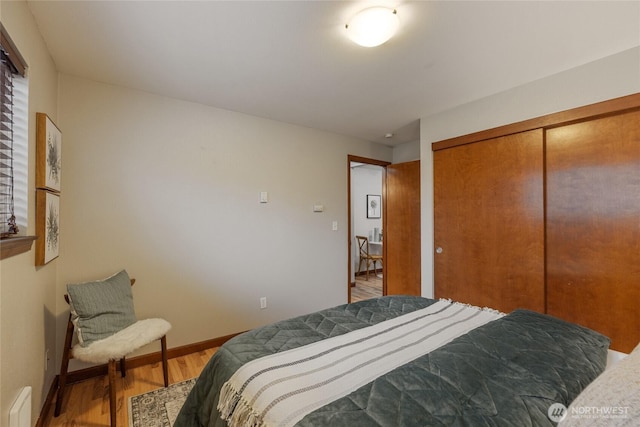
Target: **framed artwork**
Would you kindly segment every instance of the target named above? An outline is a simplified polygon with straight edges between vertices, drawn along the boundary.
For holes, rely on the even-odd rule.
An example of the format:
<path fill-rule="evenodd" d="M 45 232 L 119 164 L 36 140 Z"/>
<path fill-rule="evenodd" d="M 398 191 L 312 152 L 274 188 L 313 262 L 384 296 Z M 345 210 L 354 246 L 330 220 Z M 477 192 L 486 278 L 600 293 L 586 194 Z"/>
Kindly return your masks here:
<path fill-rule="evenodd" d="M 367 195 L 367 218 L 372 218 L 374 219 L 381 218 L 381 195 Z"/>
<path fill-rule="evenodd" d="M 45 189 L 56 192 L 60 192 L 61 160 L 62 136 L 60 131 L 45 113 L 36 113 L 36 188 Z"/>
<path fill-rule="evenodd" d="M 60 196 L 57 194 L 49 191 L 38 189 L 36 192 L 36 231 L 38 238 L 36 241 L 36 265 L 44 265 L 57 257 L 59 253 L 60 220 L 59 216 Z"/>

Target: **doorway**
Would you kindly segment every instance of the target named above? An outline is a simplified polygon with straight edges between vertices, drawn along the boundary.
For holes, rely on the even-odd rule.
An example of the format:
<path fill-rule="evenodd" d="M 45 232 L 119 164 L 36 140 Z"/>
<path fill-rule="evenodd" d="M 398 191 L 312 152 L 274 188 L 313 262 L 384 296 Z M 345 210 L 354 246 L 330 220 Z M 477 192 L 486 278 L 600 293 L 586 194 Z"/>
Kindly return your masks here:
<path fill-rule="evenodd" d="M 384 262 L 384 249 L 383 241 L 385 221 L 386 197 L 386 166 L 391 163 L 355 156 L 348 156 L 348 181 L 349 185 L 348 198 L 349 222 L 348 269 L 349 273 L 348 290 L 348 302 L 353 302 L 386 294 L 384 267 L 384 263 L 376 262 L 377 270 L 372 267 L 367 273 L 368 263 L 360 260 L 360 249 L 356 241 L 356 236 L 365 236 L 368 240 L 369 251 L 373 255 L 381 255 Z"/>
<path fill-rule="evenodd" d="M 361 293 L 354 290 L 358 285 L 357 275 L 359 264 L 359 249 L 355 239 L 355 235 L 364 235 L 382 256 L 382 271 L 374 272 L 379 288 L 376 292 L 381 296 L 394 294 L 421 295 L 420 197 L 420 160 L 396 164 L 348 155 L 348 211 L 349 215 L 348 240 L 348 302 L 354 302 L 352 296 L 360 297 Z M 354 188 L 354 177 L 360 167 L 367 171 L 364 175 L 373 175 L 372 183 L 365 184 L 364 188 Z M 378 212 L 369 212 L 371 200 L 380 200 L 381 206 Z M 362 282 L 367 286 L 367 291 L 375 284 L 371 280 Z M 365 291 L 363 299 L 377 296 Z"/>

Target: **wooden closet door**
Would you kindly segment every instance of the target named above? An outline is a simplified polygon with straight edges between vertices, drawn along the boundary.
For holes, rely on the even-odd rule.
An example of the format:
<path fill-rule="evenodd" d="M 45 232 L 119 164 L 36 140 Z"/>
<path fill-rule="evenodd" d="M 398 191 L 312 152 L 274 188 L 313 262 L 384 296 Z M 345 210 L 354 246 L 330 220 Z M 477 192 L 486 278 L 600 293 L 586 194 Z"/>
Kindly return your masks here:
<path fill-rule="evenodd" d="M 486 306 L 506 312 L 521 307 L 544 312 L 544 216 L 543 183 L 543 130 L 535 130 L 441 150 L 434 152 L 434 239 L 435 297 L 447 298 L 480 306 Z"/>
<path fill-rule="evenodd" d="M 633 112 L 553 129 L 547 132 L 547 301 L 549 313 L 596 330 L 612 338 L 612 348 L 628 353 L 640 340 L 640 112 Z"/>

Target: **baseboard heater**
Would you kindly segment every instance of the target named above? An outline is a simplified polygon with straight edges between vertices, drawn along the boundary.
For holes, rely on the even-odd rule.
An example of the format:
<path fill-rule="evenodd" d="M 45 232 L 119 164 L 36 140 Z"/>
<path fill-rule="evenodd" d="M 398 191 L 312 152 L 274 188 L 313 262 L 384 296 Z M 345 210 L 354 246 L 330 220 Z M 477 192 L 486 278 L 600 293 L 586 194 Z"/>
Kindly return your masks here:
<path fill-rule="evenodd" d="M 9 417 L 9 427 L 31 427 L 31 410 L 32 388 L 28 386 L 23 388 L 10 410 Z"/>

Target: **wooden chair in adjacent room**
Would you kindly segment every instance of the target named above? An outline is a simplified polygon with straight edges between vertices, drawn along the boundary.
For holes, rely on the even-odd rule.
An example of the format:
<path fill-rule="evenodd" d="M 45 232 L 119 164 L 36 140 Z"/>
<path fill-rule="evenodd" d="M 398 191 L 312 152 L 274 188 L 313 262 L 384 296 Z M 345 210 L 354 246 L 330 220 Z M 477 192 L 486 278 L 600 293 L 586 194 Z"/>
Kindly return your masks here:
<path fill-rule="evenodd" d="M 379 262 L 382 269 L 383 259 L 383 255 L 372 254 L 370 253 L 369 242 L 368 238 L 364 236 L 360 236 L 356 235 L 355 238 L 356 238 L 359 250 L 359 262 L 357 274 L 360 274 L 363 262 L 367 263 L 366 264 L 366 280 L 369 281 L 369 268 L 372 263 L 373 265 L 373 271 L 376 275 L 376 263 Z"/>
<path fill-rule="evenodd" d="M 58 391 L 54 414 L 57 418 L 61 412 L 67 380 L 69 361 L 73 358 L 86 362 L 97 364 L 107 364 L 110 407 L 110 422 L 112 427 L 116 427 L 116 373 L 118 360 L 122 378 L 126 376 L 125 357 L 134 351 L 156 340 L 161 340 L 161 348 L 164 382 L 164 386 L 168 387 L 168 376 L 166 334 L 172 326 L 166 320 L 157 318 L 140 320 L 135 319 L 131 289 L 136 279 L 129 279 L 126 271 L 122 271 L 104 280 L 75 285 L 68 285 L 64 300 L 70 305 L 71 311 L 68 321 L 58 386 Z M 74 329 L 78 334 L 78 343 L 73 345 Z"/>

